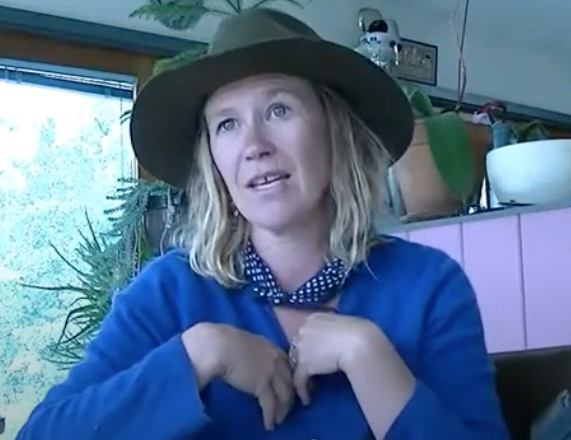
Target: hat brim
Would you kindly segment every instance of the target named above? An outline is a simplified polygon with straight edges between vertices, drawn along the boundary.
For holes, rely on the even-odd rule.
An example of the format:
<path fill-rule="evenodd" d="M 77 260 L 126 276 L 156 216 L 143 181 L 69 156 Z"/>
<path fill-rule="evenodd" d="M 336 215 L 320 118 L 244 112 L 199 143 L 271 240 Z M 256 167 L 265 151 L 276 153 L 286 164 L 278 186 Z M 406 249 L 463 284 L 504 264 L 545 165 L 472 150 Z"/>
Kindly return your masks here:
<path fill-rule="evenodd" d="M 263 43 L 213 56 L 206 56 L 189 64 L 163 73 L 150 80 L 141 90 L 134 104 L 130 125 L 131 140 L 135 155 L 141 166 L 155 177 L 176 187 L 183 187 L 187 184 L 193 152 L 192 148 L 195 141 L 203 107 L 208 97 L 221 87 L 252 75 L 268 73 L 277 73 L 301 77 L 328 87 L 340 94 L 372 131 L 378 135 L 393 161 L 397 161 L 404 153 L 411 142 L 414 128 L 413 112 L 407 98 L 397 83 L 380 68 L 353 50 L 331 42 L 301 38 Z"/>

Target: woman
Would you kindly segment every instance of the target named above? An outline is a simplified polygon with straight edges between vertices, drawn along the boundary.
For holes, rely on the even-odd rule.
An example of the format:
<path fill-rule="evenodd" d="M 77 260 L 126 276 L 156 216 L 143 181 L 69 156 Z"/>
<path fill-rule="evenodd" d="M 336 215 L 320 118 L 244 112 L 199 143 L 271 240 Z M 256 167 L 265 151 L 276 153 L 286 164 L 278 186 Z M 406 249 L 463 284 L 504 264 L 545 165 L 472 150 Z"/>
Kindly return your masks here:
<path fill-rule="evenodd" d="M 413 121 L 410 107 L 396 83 L 365 58 L 343 47 L 323 41 L 308 27 L 286 14 L 266 10 L 245 12 L 222 21 L 205 58 L 158 76 L 143 88 L 135 104 L 131 129 L 133 146 L 140 163 L 154 175 L 174 185 L 187 186 L 191 204 L 188 226 L 181 231 L 182 247 L 151 262 L 119 297 L 86 354 L 85 360 L 71 370 L 67 380 L 50 391 L 19 434 L 19 440 L 220 440 L 224 439 L 379 440 L 506 440 L 475 296 L 461 268 L 449 258 L 434 249 L 375 235 L 372 220 L 382 202 L 381 186 L 389 163 L 402 155 L 412 137 Z"/>

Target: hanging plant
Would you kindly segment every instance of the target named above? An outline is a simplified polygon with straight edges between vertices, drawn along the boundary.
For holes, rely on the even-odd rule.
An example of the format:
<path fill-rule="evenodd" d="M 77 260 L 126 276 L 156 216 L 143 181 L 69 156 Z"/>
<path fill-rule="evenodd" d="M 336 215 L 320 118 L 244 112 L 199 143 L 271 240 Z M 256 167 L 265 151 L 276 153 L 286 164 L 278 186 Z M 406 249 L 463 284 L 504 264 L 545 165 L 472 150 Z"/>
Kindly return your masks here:
<path fill-rule="evenodd" d="M 101 322 L 110 309 L 114 295 L 126 286 L 139 271 L 143 264 L 155 255 L 148 241 L 145 231 L 145 213 L 150 197 L 170 197 L 171 187 L 161 182 L 148 181 L 140 179 L 120 179 L 116 194 L 109 196 L 110 200 L 119 202 L 118 206 L 105 212 L 109 217 L 111 228 L 107 233 L 96 233 L 86 213 L 87 233 L 79 232 L 81 239 L 80 243 L 74 251 L 77 263 L 73 263 L 62 249 L 52 245 L 54 252 L 78 276 L 75 282 L 60 286 L 23 285 L 30 288 L 57 293 L 64 292 L 73 293 L 76 297 L 71 305 L 58 340 L 47 348 L 47 359 L 64 368 L 71 367 L 83 358 L 85 345 L 97 332 Z"/>
<path fill-rule="evenodd" d="M 209 0 L 149 0 L 149 4 L 142 6 L 131 13 L 130 17 L 156 20 L 168 28 L 179 31 L 186 30 L 194 28 L 201 19 L 208 15 L 219 17 L 229 16 L 247 10 L 260 8 L 269 6 L 275 3 L 287 3 L 303 9 L 305 3 L 312 0 L 260 0 L 248 7 L 244 7 L 241 0 L 223 0 L 221 8 L 209 6 Z"/>
<path fill-rule="evenodd" d="M 179 31 L 191 29 L 206 15 L 223 16 L 230 15 L 230 11 L 221 10 L 214 8 L 205 6 L 205 0 L 150 0 L 149 4 L 143 6 L 137 9 L 130 14 L 130 18 L 139 18 L 155 20 L 159 22 L 168 28 Z M 224 3 L 232 4 L 232 2 L 227 1 Z"/>
<path fill-rule="evenodd" d="M 171 69 L 177 68 L 190 62 L 206 54 L 208 47 L 205 43 L 191 42 L 190 48 L 172 57 L 159 60 L 154 64 L 153 75 L 157 75 Z"/>

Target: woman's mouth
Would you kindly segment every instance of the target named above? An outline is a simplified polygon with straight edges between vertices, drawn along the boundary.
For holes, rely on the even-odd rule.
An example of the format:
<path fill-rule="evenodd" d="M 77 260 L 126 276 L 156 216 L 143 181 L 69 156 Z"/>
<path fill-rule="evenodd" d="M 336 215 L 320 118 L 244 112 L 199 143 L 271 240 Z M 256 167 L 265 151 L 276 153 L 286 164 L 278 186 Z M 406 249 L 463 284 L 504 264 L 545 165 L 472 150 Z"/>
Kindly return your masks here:
<path fill-rule="evenodd" d="M 270 171 L 268 172 L 262 173 L 255 176 L 249 180 L 247 186 L 252 189 L 263 189 L 274 185 L 282 181 L 286 180 L 290 178 L 290 174 L 280 171 Z"/>

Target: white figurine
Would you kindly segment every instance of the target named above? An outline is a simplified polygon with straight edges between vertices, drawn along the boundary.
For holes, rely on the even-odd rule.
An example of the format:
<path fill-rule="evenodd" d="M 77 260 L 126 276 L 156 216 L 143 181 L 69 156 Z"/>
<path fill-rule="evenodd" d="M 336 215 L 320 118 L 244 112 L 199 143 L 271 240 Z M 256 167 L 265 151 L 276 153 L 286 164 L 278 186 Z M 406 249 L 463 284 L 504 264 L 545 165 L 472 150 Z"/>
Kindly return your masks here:
<path fill-rule="evenodd" d="M 370 8 L 364 8 L 359 11 L 359 25 L 363 34 L 360 39 L 360 44 L 354 49 L 359 53 L 368 58 L 376 64 L 384 69 L 389 73 L 393 73 L 394 67 L 398 65 L 400 52 L 402 49 L 402 43 L 396 22 L 391 19 L 385 19 L 378 10 Z"/>

